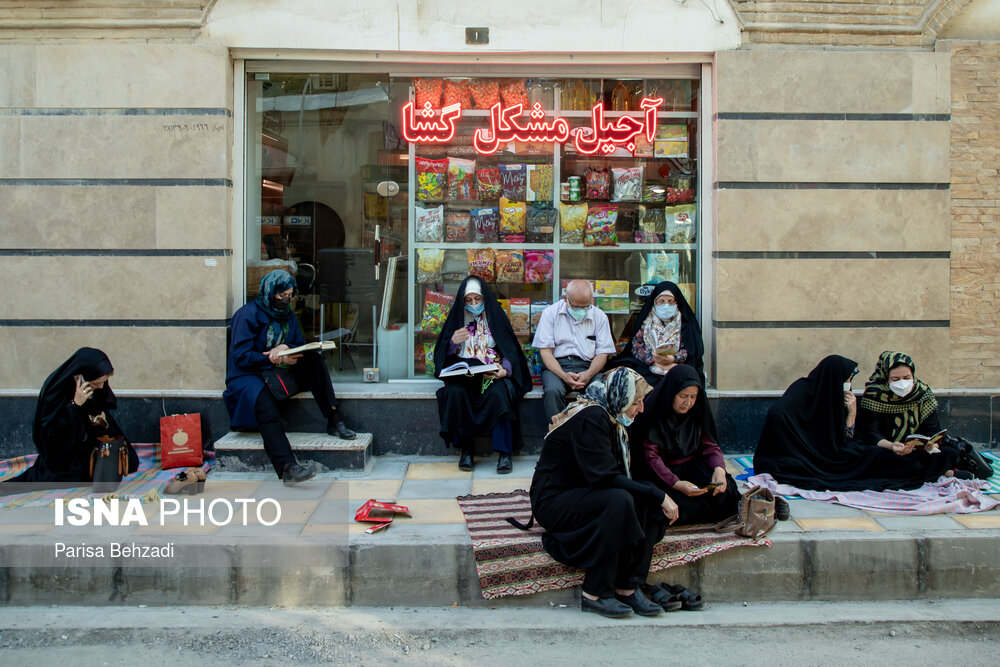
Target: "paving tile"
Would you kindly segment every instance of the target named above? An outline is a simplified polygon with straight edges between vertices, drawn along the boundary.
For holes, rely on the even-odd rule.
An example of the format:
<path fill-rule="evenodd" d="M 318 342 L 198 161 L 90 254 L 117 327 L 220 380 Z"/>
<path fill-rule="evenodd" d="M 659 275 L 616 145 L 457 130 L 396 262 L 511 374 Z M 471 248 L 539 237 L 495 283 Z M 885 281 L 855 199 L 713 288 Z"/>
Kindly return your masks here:
<path fill-rule="evenodd" d="M 161 526 L 158 522 L 145 527 L 140 527 L 135 529 L 136 533 L 144 535 L 174 535 L 187 537 L 213 535 L 218 532 L 219 527 L 212 524 L 203 525 L 191 525 L 185 526 L 179 523 L 175 524 L 168 524 Z"/>
<path fill-rule="evenodd" d="M 867 515 L 863 511 L 845 506 L 828 503 L 793 498 L 788 500 L 790 507 L 792 518 L 841 518 L 864 517 Z"/>
<path fill-rule="evenodd" d="M 958 522 L 967 528 L 974 529 L 991 529 L 1000 528 L 1000 514 L 992 513 L 994 514 L 983 514 L 955 516 L 954 520 Z"/>
<path fill-rule="evenodd" d="M 918 532 L 932 530 L 961 530 L 962 526 L 956 522 L 952 516 L 944 515 L 922 516 L 900 516 L 884 516 L 874 517 L 875 521 L 886 530 L 895 531 Z"/>
<path fill-rule="evenodd" d="M 489 493 L 501 493 L 508 492 L 520 489 L 526 491 L 530 488 L 531 478 L 516 478 L 508 476 L 504 476 L 496 479 L 473 479 L 472 484 L 472 494 L 479 495 Z"/>
<path fill-rule="evenodd" d="M 16 523 L 4 524 L 0 523 L 0 534 L 6 535 L 15 534 L 21 534 L 30 535 L 50 531 L 55 527 L 51 523 L 45 524 Z"/>
<path fill-rule="evenodd" d="M 793 519 L 803 530 L 811 532 L 816 531 L 883 531 L 882 527 L 872 519 L 868 517 L 846 517 L 842 518 L 795 518 Z"/>
<path fill-rule="evenodd" d="M 340 483 L 346 484 L 348 497 L 352 499 L 374 499 L 385 502 L 393 501 L 397 498 L 402 481 L 393 478 L 392 480 L 347 480 Z M 342 497 L 343 491 L 332 485 L 325 498 Z"/>
<path fill-rule="evenodd" d="M 350 528 L 351 542 L 378 544 L 382 541 L 401 539 L 418 539 L 433 543 L 440 540 L 460 541 L 464 543 L 469 539 L 468 532 L 465 524 L 431 524 L 405 523 L 398 521 L 394 521 L 391 525 L 381 531 L 371 534 L 363 533 L 368 524 L 352 524 Z"/>
<path fill-rule="evenodd" d="M 467 495 L 472 492 L 472 479 L 419 480 L 406 479 L 399 490 L 398 499 L 402 505 L 413 499 L 452 499 L 458 496 Z"/>
<path fill-rule="evenodd" d="M 265 482 L 249 480 L 245 481 L 229 480 L 218 480 L 211 476 L 209 476 L 206 483 L 204 492 L 195 496 L 198 498 L 205 498 L 209 499 L 220 498 L 249 498 L 254 496 Z M 182 498 L 187 496 L 165 496 Z"/>
<path fill-rule="evenodd" d="M 414 463 L 410 464 L 406 474 L 405 479 L 410 480 L 432 480 L 455 479 L 471 479 L 473 473 L 459 470 L 457 466 L 457 460 L 450 460 L 446 462 L 436 462 Z"/>
<path fill-rule="evenodd" d="M 362 479 L 369 480 L 388 480 L 392 479 L 401 480 L 405 476 L 409 466 L 414 464 L 409 463 L 409 461 L 400 459 L 381 459 L 375 456 L 371 470 L 363 472 L 347 472 L 339 473 L 338 478 L 346 480 Z M 457 471 L 457 460 L 454 466 Z"/>
<path fill-rule="evenodd" d="M 259 485 L 251 497 L 259 499 L 266 498 L 272 498 L 278 500 L 297 500 L 322 498 L 328 491 L 333 480 L 314 478 L 292 486 L 285 486 L 283 482 L 275 478 L 273 481 L 264 482 Z"/>
<path fill-rule="evenodd" d="M 412 518 L 398 515 L 394 520 L 404 524 L 464 524 L 464 517 L 455 499 L 414 499 L 405 503 L 411 510 Z"/>
<path fill-rule="evenodd" d="M 308 523 L 302 527 L 300 534 L 303 536 L 336 536 L 347 537 L 356 527 L 362 530 L 370 524 L 351 523 L 351 524 L 342 523 L 338 524 L 322 524 Z"/>

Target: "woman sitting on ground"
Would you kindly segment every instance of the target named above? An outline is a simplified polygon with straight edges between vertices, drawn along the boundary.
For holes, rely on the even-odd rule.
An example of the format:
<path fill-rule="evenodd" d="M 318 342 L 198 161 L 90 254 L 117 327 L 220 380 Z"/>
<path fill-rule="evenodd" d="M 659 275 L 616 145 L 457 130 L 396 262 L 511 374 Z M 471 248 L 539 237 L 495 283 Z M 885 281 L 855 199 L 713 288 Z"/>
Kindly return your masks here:
<path fill-rule="evenodd" d="M 650 388 L 638 374 L 627 368 L 616 368 L 588 385 L 584 394 L 555 417 L 543 445 L 530 487 L 532 514 L 545 529 L 542 539 L 545 550 L 558 562 L 586 570 L 583 585 L 582 610 L 610 617 L 629 616 L 633 611 L 642 615 L 655 615 L 664 610 L 658 600 L 670 598 L 672 593 L 655 586 L 656 604 L 645 597 L 638 587 L 646 582 L 654 545 L 663 537 L 667 522 L 677 520 L 677 506 L 652 484 L 630 478 L 630 457 L 626 428 L 643 408 L 643 398 Z"/>
<path fill-rule="evenodd" d="M 642 454 L 636 466 L 637 476 L 650 481 L 666 492 L 669 502 L 679 510 L 677 525 L 717 523 L 736 515 L 740 495 L 735 481 L 726 471 L 724 457 L 717 441 L 715 425 L 703 386 L 694 367 L 676 364 L 647 398 L 643 413 L 629 431 L 634 452 Z"/>
<path fill-rule="evenodd" d="M 127 456 L 127 475 L 135 472 L 140 464 L 133 445 L 126 439 L 111 413 L 117 407 L 117 401 L 108 381 L 115 371 L 109 359 L 101 350 L 85 347 L 78 350 L 46 379 L 39 394 L 33 425 L 33 439 L 38 455 L 33 465 L 19 475 L 4 483 L 3 494 L 16 493 L 43 488 L 60 488 L 76 486 L 92 482 L 91 460 L 93 452 L 106 441 L 122 438 Z"/>
<path fill-rule="evenodd" d="M 639 372 L 649 384 L 656 385 L 673 366 L 680 364 L 694 367 L 704 386 L 705 379 L 703 358 L 704 347 L 699 323 L 679 287 L 673 282 L 665 281 L 658 284 L 648 296 L 635 321 L 632 336 L 619 355 L 608 362 L 608 367 L 624 366 Z"/>
<path fill-rule="evenodd" d="M 289 486 L 308 480 L 316 474 L 314 468 L 300 465 L 293 453 L 282 423 L 279 408 L 279 401 L 266 386 L 261 373 L 280 367 L 292 376 L 294 387 L 298 392 L 311 391 L 316 403 L 327 422 L 327 433 L 345 439 L 353 439 L 357 435 L 343 423 L 328 370 L 318 352 L 279 356 L 280 352 L 304 345 L 305 341 L 291 304 L 297 289 L 294 277 L 284 270 L 274 270 L 262 277 L 257 298 L 243 306 L 234 314 L 231 324 L 231 341 L 228 353 L 226 387 L 223 398 L 231 418 L 232 429 L 258 428 L 260 432 L 265 450 L 277 475 Z"/>
<path fill-rule="evenodd" d="M 943 475 L 951 476 L 957 457 L 944 451 L 937 455 L 921 452 L 909 459 L 889 449 L 867 444 L 856 436 L 860 423 L 855 397 L 850 387 L 851 378 L 857 373 L 857 362 L 838 355 L 831 355 L 823 359 L 808 375 L 793 382 L 778 401 L 769 409 L 754 457 L 754 471 L 758 474 L 769 473 L 777 482 L 809 490 L 855 491 L 864 490 L 912 489 Z"/>
<path fill-rule="evenodd" d="M 473 365 L 496 364 L 499 369 L 470 376 L 462 375 L 443 378 L 444 386 L 437 391 L 441 436 L 446 444 L 460 449 L 459 469 L 468 471 L 474 468 L 473 437 L 491 435 L 493 451 L 498 452 L 497 473 L 506 474 L 513 470 L 512 454 L 515 449 L 520 449 L 519 402 L 531 387 L 531 377 L 522 348 L 505 313 L 487 286 L 478 278 L 469 275 L 461 284 L 454 303 L 436 342 L 433 358 L 436 378 L 448 366 L 462 361 Z"/>

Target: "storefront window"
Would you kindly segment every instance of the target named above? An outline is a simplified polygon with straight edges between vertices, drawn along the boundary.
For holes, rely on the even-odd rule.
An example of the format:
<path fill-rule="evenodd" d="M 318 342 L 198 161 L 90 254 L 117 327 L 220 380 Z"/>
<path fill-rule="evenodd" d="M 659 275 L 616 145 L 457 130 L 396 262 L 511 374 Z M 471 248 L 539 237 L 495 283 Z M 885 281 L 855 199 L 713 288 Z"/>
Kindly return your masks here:
<path fill-rule="evenodd" d="M 255 150 L 248 150 L 248 173 L 257 173 L 248 208 L 248 299 L 259 273 L 282 259 L 295 259 L 302 295 L 299 313 L 309 337 L 337 338 L 348 355 L 330 359 L 332 372 L 360 376 L 362 367 L 378 366 L 382 380 L 431 377 L 433 346 L 462 279 L 472 272 L 489 282 L 520 336 L 537 377 L 542 364 L 529 345 L 541 309 L 559 298 L 568 280 L 585 279 L 594 283 L 596 305 L 610 315 L 614 335 L 623 343 L 643 299 L 641 286 L 667 279 L 678 283 L 697 310 L 698 246 L 701 212 L 698 199 L 699 81 L 694 77 L 627 79 L 396 77 L 365 75 L 284 75 L 249 81 L 249 137 L 260 137 Z M 318 92 L 319 84 L 332 86 L 331 92 Z"/>

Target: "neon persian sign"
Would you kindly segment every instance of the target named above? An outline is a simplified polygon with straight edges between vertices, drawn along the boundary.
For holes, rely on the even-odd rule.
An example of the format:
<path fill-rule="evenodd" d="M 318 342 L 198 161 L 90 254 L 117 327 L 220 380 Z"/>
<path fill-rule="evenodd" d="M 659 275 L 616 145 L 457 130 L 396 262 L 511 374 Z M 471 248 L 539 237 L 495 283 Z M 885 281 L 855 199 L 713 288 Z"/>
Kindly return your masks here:
<path fill-rule="evenodd" d="M 623 115 L 611 121 L 605 119 L 603 102 L 596 104 L 591 111 L 591 126 L 571 130 L 566 118 L 556 117 L 546 123 L 544 112 L 538 102 L 533 105 L 526 120 L 523 104 L 503 107 L 498 103 L 491 107 L 489 115 L 489 128 L 476 128 L 473 138 L 474 147 L 479 154 L 488 155 L 495 153 L 501 146 L 513 141 L 548 143 L 565 143 L 572 137 L 577 151 L 584 154 L 613 153 L 619 146 L 634 151 L 634 138 L 642 133 L 650 143 L 655 139 L 657 124 L 657 112 L 664 102 L 663 98 L 643 98 L 639 104 L 644 113 L 642 117 Z M 419 144 L 448 143 L 455 137 L 456 123 L 463 113 L 459 103 L 446 106 L 438 114 L 428 101 L 418 113 L 412 100 L 402 108 L 402 135 L 407 142 Z"/>

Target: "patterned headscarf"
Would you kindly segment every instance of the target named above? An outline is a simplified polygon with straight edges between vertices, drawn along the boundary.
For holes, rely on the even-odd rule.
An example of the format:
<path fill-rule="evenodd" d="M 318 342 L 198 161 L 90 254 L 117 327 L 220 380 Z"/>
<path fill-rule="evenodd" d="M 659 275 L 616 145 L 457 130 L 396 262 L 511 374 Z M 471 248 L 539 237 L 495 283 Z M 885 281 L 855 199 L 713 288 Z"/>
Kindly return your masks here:
<path fill-rule="evenodd" d="M 911 357 L 903 353 L 884 351 L 880 356 L 875 368 L 867 383 L 861 402 L 861 407 L 875 413 L 895 415 L 891 440 L 897 441 L 901 438 L 915 432 L 921 422 L 934 412 L 938 403 L 928 385 L 916 379 L 915 365 Z M 891 391 L 888 378 L 891 368 L 904 365 L 910 368 L 914 375 L 914 387 L 906 397 L 900 397 Z"/>
<path fill-rule="evenodd" d="M 582 409 L 595 405 L 602 407 L 611 421 L 616 427 L 621 455 L 625 470 L 624 474 L 631 478 L 630 453 L 628 435 L 625 427 L 618 418 L 638 397 L 644 396 L 652 389 L 641 376 L 630 368 L 620 367 L 607 372 L 602 379 L 596 379 L 589 384 L 583 394 L 561 412 L 553 417 L 549 430 L 550 434 Z"/>
<path fill-rule="evenodd" d="M 274 296 L 289 289 L 297 289 L 297 284 L 294 277 L 285 270 L 279 269 L 265 274 L 260 280 L 258 297 L 255 302 L 271 319 L 268 329 L 266 343 L 268 350 L 283 343 L 287 337 L 288 323 L 293 313 L 291 306 L 275 304 Z"/>

